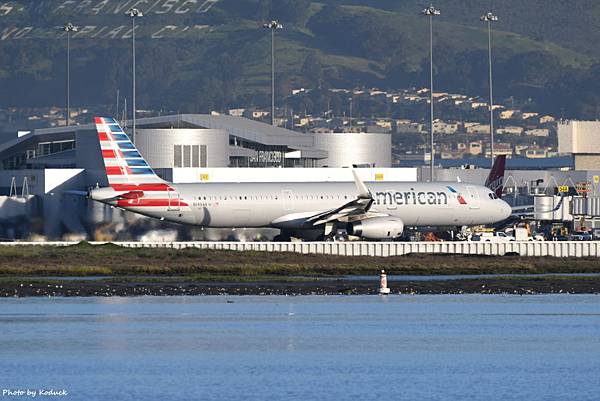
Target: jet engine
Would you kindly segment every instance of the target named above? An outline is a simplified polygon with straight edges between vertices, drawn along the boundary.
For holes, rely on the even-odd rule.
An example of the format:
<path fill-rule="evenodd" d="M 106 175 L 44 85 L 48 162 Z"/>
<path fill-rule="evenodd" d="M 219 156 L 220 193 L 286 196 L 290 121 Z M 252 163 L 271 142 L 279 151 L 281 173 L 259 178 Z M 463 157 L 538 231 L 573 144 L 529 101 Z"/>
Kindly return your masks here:
<path fill-rule="evenodd" d="M 347 229 L 348 234 L 351 235 L 368 239 L 378 240 L 393 239 L 402 235 L 404 228 L 404 223 L 399 218 L 393 217 L 375 217 L 370 219 L 349 223 Z"/>

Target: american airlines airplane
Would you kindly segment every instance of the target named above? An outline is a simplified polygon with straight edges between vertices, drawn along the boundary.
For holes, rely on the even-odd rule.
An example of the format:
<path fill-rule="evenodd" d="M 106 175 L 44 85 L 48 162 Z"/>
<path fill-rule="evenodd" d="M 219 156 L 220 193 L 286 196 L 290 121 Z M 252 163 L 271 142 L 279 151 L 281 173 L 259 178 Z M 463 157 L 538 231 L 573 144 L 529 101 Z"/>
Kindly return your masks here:
<path fill-rule="evenodd" d="M 406 227 L 454 227 L 491 224 L 507 219 L 512 213 L 511 207 L 488 187 L 457 182 L 363 182 L 353 170 L 354 182 L 268 183 L 206 183 L 176 184 L 167 182 L 156 175 L 115 120 L 107 117 L 96 117 L 95 121 L 109 186 L 90 189 L 88 196 L 93 200 L 150 217 L 178 223 L 217 228 L 278 228 L 282 233 L 274 239 L 287 242 L 292 237 L 310 240 L 329 239 L 341 228 L 346 230 L 349 235 L 371 240 L 391 240 L 400 237 Z M 495 167 L 487 181 L 497 186 L 503 175 L 503 168 Z"/>

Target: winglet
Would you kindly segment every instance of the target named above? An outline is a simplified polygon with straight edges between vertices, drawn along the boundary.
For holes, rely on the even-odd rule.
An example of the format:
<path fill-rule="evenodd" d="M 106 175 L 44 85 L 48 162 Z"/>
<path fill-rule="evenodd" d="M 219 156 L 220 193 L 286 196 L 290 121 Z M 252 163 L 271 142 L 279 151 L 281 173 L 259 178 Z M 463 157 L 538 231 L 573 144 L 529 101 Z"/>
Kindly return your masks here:
<path fill-rule="evenodd" d="M 358 191 L 358 197 L 362 199 L 371 199 L 372 197 L 371 193 L 370 192 L 366 186 L 360 179 L 356 171 L 352 169 L 352 171 L 354 178 L 355 183 Z"/>

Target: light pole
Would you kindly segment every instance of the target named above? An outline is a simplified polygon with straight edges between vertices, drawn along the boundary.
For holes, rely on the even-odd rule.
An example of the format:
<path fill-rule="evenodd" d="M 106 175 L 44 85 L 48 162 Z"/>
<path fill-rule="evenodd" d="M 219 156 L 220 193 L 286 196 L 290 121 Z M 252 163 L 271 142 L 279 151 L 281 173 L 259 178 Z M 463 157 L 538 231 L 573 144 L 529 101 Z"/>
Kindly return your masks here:
<path fill-rule="evenodd" d="M 493 167 L 494 161 L 494 130 L 493 107 L 493 92 L 492 69 L 492 57 L 491 34 L 491 26 L 492 22 L 498 21 L 498 17 L 490 12 L 480 17 L 480 20 L 487 23 L 488 29 L 488 47 L 489 69 L 489 100 L 490 122 L 490 144 L 491 164 Z"/>
<path fill-rule="evenodd" d="M 438 16 L 442 13 L 432 5 L 429 6 L 422 11 L 423 16 L 429 17 L 430 43 L 430 146 L 431 150 L 430 165 L 430 181 L 433 182 L 434 178 L 434 156 L 435 152 L 434 147 L 434 113 L 433 80 L 433 16 Z"/>
<path fill-rule="evenodd" d="M 67 57 L 66 80 L 66 126 L 70 126 L 70 37 L 72 32 L 77 32 L 79 28 L 68 22 L 60 29 L 66 32 L 67 38 Z"/>
<path fill-rule="evenodd" d="M 274 43 L 275 31 L 279 29 L 283 29 L 283 25 L 276 20 L 263 24 L 263 28 L 271 30 L 271 121 L 272 125 L 275 125 L 274 119 L 275 109 L 275 50 Z"/>
<path fill-rule="evenodd" d="M 132 20 L 132 60 L 133 58 L 132 67 L 132 98 L 133 120 L 132 118 L 133 128 L 132 141 L 135 145 L 136 131 L 136 55 L 135 38 L 136 18 L 143 17 L 143 13 L 139 9 L 135 8 L 130 8 L 126 13 Z"/>

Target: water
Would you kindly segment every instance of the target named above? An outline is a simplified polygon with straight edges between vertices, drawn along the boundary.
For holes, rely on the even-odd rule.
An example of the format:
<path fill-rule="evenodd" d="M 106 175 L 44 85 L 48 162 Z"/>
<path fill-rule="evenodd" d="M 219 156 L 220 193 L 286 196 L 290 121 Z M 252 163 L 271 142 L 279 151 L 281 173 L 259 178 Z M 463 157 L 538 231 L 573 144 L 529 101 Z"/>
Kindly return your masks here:
<path fill-rule="evenodd" d="M 260 297 L 189 297 L 0 299 L 0 389 L 67 389 L 69 400 L 351 400 L 383 399 L 538 400 L 597 400 L 600 396 L 600 297 L 591 295 L 502 296 L 498 295 L 451 295 L 446 296 Z"/>

